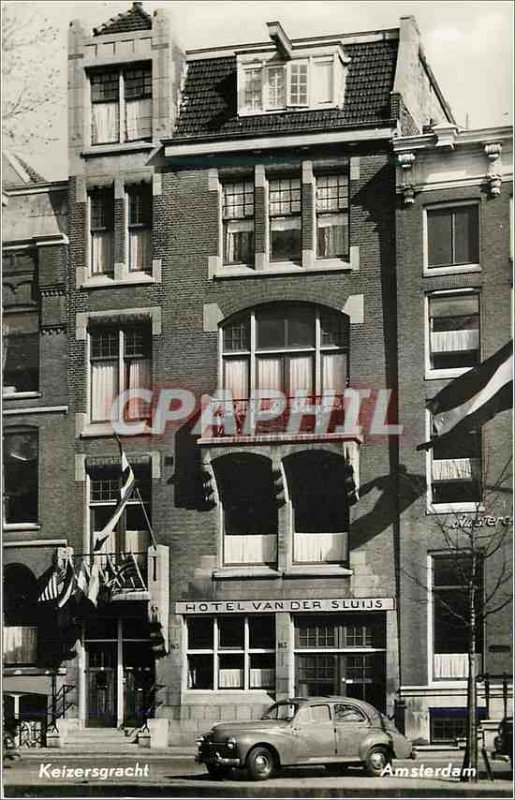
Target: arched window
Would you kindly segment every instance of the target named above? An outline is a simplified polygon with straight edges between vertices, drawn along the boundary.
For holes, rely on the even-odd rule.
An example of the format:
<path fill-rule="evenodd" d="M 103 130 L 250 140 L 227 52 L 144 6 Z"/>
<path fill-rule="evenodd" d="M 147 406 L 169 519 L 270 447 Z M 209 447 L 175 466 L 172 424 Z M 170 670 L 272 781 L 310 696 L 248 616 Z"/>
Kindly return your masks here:
<path fill-rule="evenodd" d="M 267 390 L 280 391 L 289 399 L 301 391 L 313 399 L 332 393 L 340 396 L 348 384 L 349 329 L 347 316 L 324 308 L 302 303 L 287 304 L 275 303 L 261 306 L 234 317 L 223 326 L 221 339 L 223 388 L 230 391 L 237 408 L 243 412 L 252 391 L 258 389 L 265 398 Z"/>

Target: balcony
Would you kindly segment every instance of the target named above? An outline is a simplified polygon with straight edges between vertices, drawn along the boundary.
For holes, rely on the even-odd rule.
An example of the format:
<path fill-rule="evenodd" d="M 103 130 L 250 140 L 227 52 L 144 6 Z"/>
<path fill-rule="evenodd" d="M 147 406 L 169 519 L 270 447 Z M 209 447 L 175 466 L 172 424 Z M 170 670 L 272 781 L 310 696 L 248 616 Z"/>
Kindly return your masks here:
<path fill-rule="evenodd" d="M 292 397 L 287 398 L 286 405 L 277 398 L 251 398 L 227 400 L 223 399 L 214 403 L 214 415 L 202 429 L 202 439 L 249 439 L 267 441 L 327 437 L 349 438 L 342 430 L 338 430 L 344 423 L 344 398 L 342 394 L 309 396 L 304 398 Z"/>

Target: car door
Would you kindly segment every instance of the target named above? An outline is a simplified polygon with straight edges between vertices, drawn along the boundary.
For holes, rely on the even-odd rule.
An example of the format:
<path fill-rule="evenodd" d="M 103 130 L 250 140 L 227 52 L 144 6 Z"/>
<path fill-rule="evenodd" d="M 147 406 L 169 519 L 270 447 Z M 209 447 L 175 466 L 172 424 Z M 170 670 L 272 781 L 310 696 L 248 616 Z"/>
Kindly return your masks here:
<path fill-rule="evenodd" d="M 296 751 L 298 755 L 296 763 L 318 763 L 336 758 L 336 746 L 335 725 L 332 717 L 330 705 L 325 703 L 317 703 L 305 707 L 300 710 L 293 721 L 292 730 L 293 735 L 297 742 Z"/>
<path fill-rule="evenodd" d="M 339 759 L 351 761 L 354 760 L 359 760 L 359 749 L 362 742 L 369 733 L 370 729 L 370 722 L 361 709 L 351 703 L 335 703 L 333 707 L 337 754 Z"/>

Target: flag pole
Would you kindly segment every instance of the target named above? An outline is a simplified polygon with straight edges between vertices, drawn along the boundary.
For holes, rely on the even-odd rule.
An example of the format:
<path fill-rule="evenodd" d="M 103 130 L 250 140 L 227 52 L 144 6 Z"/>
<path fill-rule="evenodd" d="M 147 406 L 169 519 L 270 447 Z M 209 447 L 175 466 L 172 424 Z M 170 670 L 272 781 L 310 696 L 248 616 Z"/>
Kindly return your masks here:
<path fill-rule="evenodd" d="M 136 483 L 135 492 L 143 510 L 144 516 L 150 533 L 153 546 L 156 548 L 157 544 L 153 528 L 150 521 L 143 501 L 140 493 L 139 488 Z"/>

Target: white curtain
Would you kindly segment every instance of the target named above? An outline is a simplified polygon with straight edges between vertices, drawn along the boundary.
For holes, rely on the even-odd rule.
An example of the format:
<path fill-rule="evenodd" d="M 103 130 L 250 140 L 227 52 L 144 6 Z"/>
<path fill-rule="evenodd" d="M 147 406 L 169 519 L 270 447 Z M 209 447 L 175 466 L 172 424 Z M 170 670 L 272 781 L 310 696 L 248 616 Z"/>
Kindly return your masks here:
<path fill-rule="evenodd" d="M 477 476 L 478 459 L 461 458 L 459 459 L 453 459 L 433 460 L 432 465 L 432 475 L 434 481 L 465 480 L 470 480 Z"/>
<path fill-rule="evenodd" d="M 243 688 L 243 669 L 232 668 L 230 669 L 219 669 L 218 683 L 220 689 L 224 688 L 233 689 Z"/>
<path fill-rule="evenodd" d="M 225 232 L 225 249 L 224 258 L 227 263 L 239 263 L 243 260 L 245 262 L 251 258 L 251 235 L 254 229 L 254 223 L 253 219 L 237 219 L 235 220 L 228 220 L 224 222 Z"/>
<path fill-rule="evenodd" d="M 294 533 L 294 558 L 295 562 L 310 563 L 339 562 L 347 560 L 347 548 L 348 536 L 346 532 L 339 532 L 335 533 Z"/>
<path fill-rule="evenodd" d="M 152 98 L 144 98 L 146 99 L 128 100 L 125 101 L 125 135 L 127 140 L 136 140 L 144 138 L 149 138 L 152 134 Z"/>
<path fill-rule="evenodd" d="M 345 255 L 347 249 L 346 242 L 347 238 L 346 233 L 346 217 L 342 214 L 330 214 L 317 217 L 317 234 L 318 238 L 317 255 L 322 258 Z"/>
<path fill-rule="evenodd" d="M 226 359 L 224 362 L 224 388 L 231 391 L 233 400 L 246 400 L 248 397 L 248 359 Z"/>
<path fill-rule="evenodd" d="M 479 345 L 479 329 L 469 329 L 467 330 L 451 330 L 431 333 L 431 348 L 433 353 L 461 351 L 474 350 L 478 349 Z"/>
<path fill-rule="evenodd" d="M 110 103 L 94 103 L 92 106 L 92 112 L 91 116 L 92 122 L 92 127 L 91 138 L 93 144 L 110 143 L 114 143 L 119 141 L 119 106 L 117 101 Z"/>
<path fill-rule="evenodd" d="M 137 229 L 131 229 L 129 233 L 129 271 L 151 270 L 152 264 L 152 233 L 150 228 L 139 228 Z"/>
<path fill-rule="evenodd" d="M 453 653 L 451 654 L 434 654 L 433 659 L 433 670 L 435 679 L 464 679 L 468 677 L 468 655 L 465 653 Z"/>
<path fill-rule="evenodd" d="M 276 534 L 254 534 L 250 535 L 224 535 L 224 562 L 226 565 L 231 564 L 257 564 L 274 563 L 277 558 L 277 538 Z"/>
<path fill-rule="evenodd" d="M 302 390 L 313 393 L 313 360 L 311 356 L 289 356 L 289 375 L 290 395 L 293 396 L 296 390 Z"/>
<path fill-rule="evenodd" d="M 324 391 L 333 391 L 338 394 L 342 394 L 346 388 L 347 374 L 347 356 L 343 353 L 324 353 L 322 356 L 322 386 Z"/>
<path fill-rule="evenodd" d="M 91 272 L 93 275 L 98 274 L 108 274 L 113 273 L 114 267 L 114 248 L 113 233 L 110 231 L 91 232 Z"/>
<path fill-rule="evenodd" d="M 260 357 L 257 361 L 258 375 L 258 387 L 263 390 L 267 390 L 271 389 L 278 390 L 283 390 L 283 382 L 282 371 L 283 359 L 279 357 L 266 358 Z"/>
<path fill-rule="evenodd" d="M 37 638 L 38 628 L 34 626 L 5 626 L 3 629 L 3 648 L 4 660 L 6 664 L 31 664 L 36 661 L 37 651 Z"/>
<path fill-rule="evenodd" d="M 275 668 L 250 668 L 250 689 L 267 688 L 271 688 L 275 687 Z"/>
<path fill-rule="evenodd" d="M 128 363 L 128 375 L 127 388 L 130 390 L 143 389 L 151 389 L 151 364 L 150 359 L 135 359 Z M 127 419 L 141 419 L 146 418 L 149 414 L 149 404 L 137 397 L 133 397 L 126 406 Z"/>
<path fill-rule="evenodd" d="M 91 381 L 92 421 L 96 422 L 109 421 L 111 409 L 114 400 L 118 393 L 118 361 L 103 361 L 96 363 L 92 363 L 91 376 Z"/>

